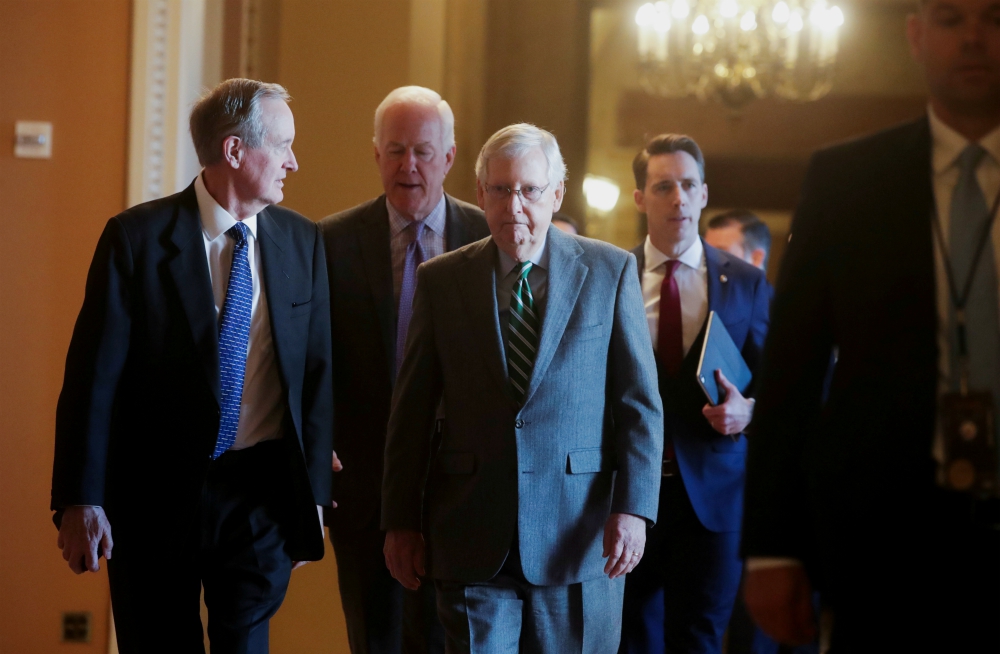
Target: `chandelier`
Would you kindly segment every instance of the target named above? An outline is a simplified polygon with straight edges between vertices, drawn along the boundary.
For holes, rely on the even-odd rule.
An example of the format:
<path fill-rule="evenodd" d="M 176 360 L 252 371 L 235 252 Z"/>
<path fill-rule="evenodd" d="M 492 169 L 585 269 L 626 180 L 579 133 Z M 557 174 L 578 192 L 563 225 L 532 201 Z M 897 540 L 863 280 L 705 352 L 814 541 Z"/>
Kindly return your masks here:
<path fill-rule="evenodd" d="M 702 100 L 713 98 L 736 111 L 757 98 L 772 96 L 790 100 L 811 101 L 822 97 L 830 90 L 838 46 L 838 32 L 845 19 L 841 9 L 822 0 L 674 0 L 643 4 L 636 13 L 640 83 L 648 92 L 668 97 L 695 96 Z"/>

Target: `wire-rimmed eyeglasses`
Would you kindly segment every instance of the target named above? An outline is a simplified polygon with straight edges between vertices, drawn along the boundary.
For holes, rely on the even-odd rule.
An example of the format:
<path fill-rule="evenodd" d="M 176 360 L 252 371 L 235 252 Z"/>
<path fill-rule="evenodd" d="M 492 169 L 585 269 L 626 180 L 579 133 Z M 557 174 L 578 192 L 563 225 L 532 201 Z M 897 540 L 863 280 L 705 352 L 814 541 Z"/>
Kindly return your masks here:
<path fill-rule="evenodd" d="M 506 201 L 510 198 L 512 194 L 516 194 L 521 198 L 522 202 L 533 203 L 539 200 L 550 185 L 542 187 L 530 185 L 515 189 L 505 185 L 486 185 L 485 189 L 488 196 L 493 199 L 499 201 Z"/>

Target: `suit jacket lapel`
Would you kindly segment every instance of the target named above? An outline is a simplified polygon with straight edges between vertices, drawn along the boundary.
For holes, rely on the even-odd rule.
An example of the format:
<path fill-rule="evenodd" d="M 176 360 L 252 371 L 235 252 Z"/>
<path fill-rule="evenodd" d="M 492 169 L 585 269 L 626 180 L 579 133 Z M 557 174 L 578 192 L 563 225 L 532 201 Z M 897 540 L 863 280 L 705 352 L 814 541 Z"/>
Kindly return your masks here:
<path fill-rule="evenodd" d="M 527 403 L 539 385 L 558 347 L 589 269 L 578 260 L 584 250 L 572 239 L 551 226 L 547 234 L 549 253 L 548 288 L 542 322 L 540 339 L 529 386 L 525 396 L 525 403 Z"/>
<path fill-rule="evenodd" d="M 912 124 L 912 131 L 905 148 L 896 159 L 899 165 L 883 193 L 901 204 L 897 210 L 884 212 L 887 220 L 884 233 L 893 235 L 894 242 L 892 246 L 907 254 L 910 260 L 925 263 L 921 265 L 903 266 L 893 263 L 886 270 L 909 277 L 907 283 L 917 290 L 924 303 L 915 316 L 917 321 L 910 326 L 917 333 L 936 335 L 938 321 L 937 292 L 933 222 L 937 208 L 933 192 L 932 139 L 928 117 L 924 116 Z M 929 351 L 937 351 L 937 336 L 928 345 Z"/>
<path fill-rule="evenodd" d="M 495 270 L 498 254 L 494 240 L 490 239 L 469 249 L 465 267 L 466 273 L 460 276 L 459 280 L 464 305 L 470 317 L 470 324 L 476 332 L 474 338 L 483 345 L 482 352 L 488 368 L 508 399 L 513 403 L 515 402 L 509 386 L 496 299 L 496 287 Z"/>
<path fill-rule="evenodd" d="M 450 252 L 463 246 L 463 245 L 471 242 L 471 235 L 468 228 L 468 217 L 463 209 L 458 206 L 448 194 L 445 195 L 446 205 L 446 232 L 445 236 L 446 244 L 446 251 Z"/>
<path fill-rule="evenodd" d="M 196 194 L 192 183 L 181 195 L 170 239 L 178 251 L 168 264 L 175 283 L 180 301 L 190 326 L 196 349 L 201 360 L 208 384 L 217 402 L 221 402 L 219 367 L 218 325 L 209 270 Z"/>
<path fill-rule="evenodd" d="M 275 355 L 284 384 L 293 376 L 282 356 L 287 347 L 287 339 L 295 337 L 284 328 L 290 323 L 291 298 L 289 294 L 289 276 L 286 263 L 287 235 L 265 208 L 258 215 L 258 233 L 257 244 L 262 261 L 263 277 Z"/>
<path fill-rule="evenodd" d="M 730 262 L 722 256 L 718 250 L 703 241 L 707 273 L 708 311 L 714 311 L 726 322 L 725 310 L 728 305 L 729 291 L 730 284 L 728 280 L 729 273 L 728 269 Z"/>
<path fill-rule="evenodd" d="M 630 251 L 636 257 L 637 263 L 637 269 L 640 286 L 642 286 L 645 262 L 644 245 L 645 240 L 640 245 Z"/>
<path fill-rule="evenodd" d="M 364 226 L 359 235 L 360 247 L 365 271 L 377 312 L 388 369 L 389 378 L 394 380 L 396 367 L 395 357 L 396 349 L 397 309 L 393 285 L 389 221 L 384 194 L 374 201 L 364 218 Z"/>

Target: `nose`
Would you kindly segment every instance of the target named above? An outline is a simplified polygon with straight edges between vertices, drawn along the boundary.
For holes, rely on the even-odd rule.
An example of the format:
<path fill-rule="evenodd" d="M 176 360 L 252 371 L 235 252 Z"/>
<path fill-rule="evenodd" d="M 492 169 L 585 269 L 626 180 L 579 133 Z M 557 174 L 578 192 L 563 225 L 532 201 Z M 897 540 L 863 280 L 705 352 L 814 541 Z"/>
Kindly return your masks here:
<path fill-rule="evenodd" d="M 407 149 L 404 154 L 402 161 L 403 168 L 408 172 L 414 172 L 416 168 L 417 157 L 412 149 Z"/>
<path fill-rule="evenodd" d="M 985 31 L 986 27 L 983 22 L 977 18 L 971 18 L 964 21 L 963 38 L 964 47 L 982 47 L 985 43 Z"/>
<path fill-rule="evenodd" d="M 293 151 L 289 147 L 289 156 L 285 166 L 286 169 L 292 172 L 298 171 L 298 166 L 296 158 Z"/>
<path fill-rule="evenodd" d="M 510 214 L 515 215 L 523 212 L 523 202 L 519 193 L 512 189 L 512 190 L 508 199 L 507 208 Z"/>

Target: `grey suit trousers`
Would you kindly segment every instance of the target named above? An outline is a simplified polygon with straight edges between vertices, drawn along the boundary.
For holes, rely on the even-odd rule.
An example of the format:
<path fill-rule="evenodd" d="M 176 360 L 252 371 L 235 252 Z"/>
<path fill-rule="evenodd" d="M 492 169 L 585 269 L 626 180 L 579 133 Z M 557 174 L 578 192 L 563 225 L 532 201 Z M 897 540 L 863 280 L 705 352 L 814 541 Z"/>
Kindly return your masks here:
<path fill-rule="evenodd" d="M 443 581 L 436 582 L 439 617 L 446 631 L 446 654 L 605 654 L 617 651 L 620 641 L 625 577 L 611 580 L 604 576 L 571 585 L 539 586 L 529 583 L 524 576 L 516 544 L 511 550 L 499 573 L 489 581 L 471 584 Z"/>

